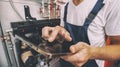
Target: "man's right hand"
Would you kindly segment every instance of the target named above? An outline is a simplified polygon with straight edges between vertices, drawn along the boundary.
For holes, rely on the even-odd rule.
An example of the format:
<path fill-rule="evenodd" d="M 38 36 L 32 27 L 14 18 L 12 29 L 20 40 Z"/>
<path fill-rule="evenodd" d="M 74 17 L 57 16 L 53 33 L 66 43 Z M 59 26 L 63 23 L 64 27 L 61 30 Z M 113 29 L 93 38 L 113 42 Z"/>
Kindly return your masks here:
<path fill-rule="evenodd" d="M 61 26 L 51 27 L 46 26 L 46 28 L 45 26 L 42 30 L 42 36 L 44 39 L 50 41 L 48 42 L 53 42 L 58 36 L 59 35 L 63 37 L 63 39 L 64 39 L 70 42 L 71 40 L 72 42 L 72 38 L 70 36 L 69 32 L 65 30 L 65 28 Z"/>

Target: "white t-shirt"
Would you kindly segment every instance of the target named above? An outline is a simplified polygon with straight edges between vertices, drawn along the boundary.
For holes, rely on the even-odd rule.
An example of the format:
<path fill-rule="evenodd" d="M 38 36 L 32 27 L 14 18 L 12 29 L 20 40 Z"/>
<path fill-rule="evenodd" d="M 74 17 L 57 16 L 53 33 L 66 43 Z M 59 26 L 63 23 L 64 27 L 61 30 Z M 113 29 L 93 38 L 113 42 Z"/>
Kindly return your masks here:
<path fill-rule="evenodd" d="M 120 35 L 120 19 L 119 21 L 120 17 L 120 0 L 104 0 L 105 5 L 104 6 L 99 12 L 95 18 L 90 25 L 88 29 L 88 35 L 90 42 L 91 46 L 104 46 L 105 42 L 105 34 L 109 36 L 113 36 Z M 77 6 L 74 5 L 72 1 L 72 0 L 69 2 L 68 9 L 67 18 L 67 22 L 75 25 L 80 26 L 84 24 L 85 19 L 88 15 L 94 6 L 96 4 L 97 0 L 82 0 L 84 1 Z M 96 60 L 99 65 L 99 67 L 104 67 L 104 66 L 103 62 L 102 62 L 98 60 Z M 61 17 L 63 20 L 64 14 L 63 16 L 64 12 L 65 11 L 62 11 L 62 15 Z"/>

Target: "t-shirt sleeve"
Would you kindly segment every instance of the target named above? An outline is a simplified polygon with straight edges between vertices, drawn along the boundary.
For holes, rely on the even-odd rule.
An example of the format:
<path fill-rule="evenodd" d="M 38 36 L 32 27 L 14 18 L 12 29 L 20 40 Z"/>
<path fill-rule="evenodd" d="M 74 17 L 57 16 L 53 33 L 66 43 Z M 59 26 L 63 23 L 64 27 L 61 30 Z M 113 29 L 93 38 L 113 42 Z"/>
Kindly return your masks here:
<path fill-rule="evenodd" d="M 112 7 L 112 9 L 108 15 L 108 17 L 106 19 L 107 22 L 105 28 L 106 34 L 109 36 L 116 36 L 120 35 L 120 3 L 119 5 L 120 1 L 120 0 L 117 0 L 114 4 L 113 2 L 111 9 Z M 114 1 L 115 0 L 113 0 L 113 1 Z"/>

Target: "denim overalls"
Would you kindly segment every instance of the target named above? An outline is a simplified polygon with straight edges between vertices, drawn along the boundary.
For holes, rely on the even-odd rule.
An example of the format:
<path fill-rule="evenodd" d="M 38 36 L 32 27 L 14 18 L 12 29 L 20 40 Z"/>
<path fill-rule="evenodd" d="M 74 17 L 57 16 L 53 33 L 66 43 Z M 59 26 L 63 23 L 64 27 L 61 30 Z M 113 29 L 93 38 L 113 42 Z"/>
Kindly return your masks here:
<path fill-rule="evenodd" d="M 94 7 L 86 19 L 84 24 L 82 25 L 84 26 L 79 26 L 73 25 L 67 22 L 67 13 L 68 3 L 66 4 L 64 14 L 64 19 L 63 17 L 65 27 L 66 29 L 70 34 L 72 38 L 72 42 L 64 42 L 64 48 L 63 46 L 64 51 L 68 51 L 70 46 L 71 45 L 72 45 L 80 41 L 85 42 L 89 44 L 90 44 L 88 37 L 87 32 L 88 27 L 99 11 L 103 6 L 104 4 L 103 5 L 103 0 L 98 0 L 95 5 Z M 89 60 L 85 65 L 84 63 L 83 67 L 98 67 L 98 66 L 95 60 Z M 61 63 L 61 67 L 74 67 L 72 64 L 63 60 L 61 60 L 60 63 Z"/>

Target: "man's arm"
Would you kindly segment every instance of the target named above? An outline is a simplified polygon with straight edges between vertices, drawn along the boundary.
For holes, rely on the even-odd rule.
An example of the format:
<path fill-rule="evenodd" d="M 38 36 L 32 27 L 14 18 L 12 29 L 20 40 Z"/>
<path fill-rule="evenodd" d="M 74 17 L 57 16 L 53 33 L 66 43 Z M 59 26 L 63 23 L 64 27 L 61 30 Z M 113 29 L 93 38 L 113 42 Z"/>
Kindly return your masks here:
<path fill-rule="evenodd" d="M 109 37 L 110 39 L 110 43 L 111 45 L 110 46 L 98 47 L 91 47 L 94 49 L 91 49 L 93 53 L 92 55 L 94 56 L 91 56 L 91 59 L 98 59 L 111 60 L 116 60 L 120 59 L 120 36 L 111 36 Z"/>
<path fill-rule="evenodd" d="M 62 57 L 64 59 L 67 61 L 68 61 L 72 63 L 76 66 L 80 67 L 81 66 L 85 63 L 90 59 L 94 59 L 109 60 L 119 60 L 120 58 L 120 36 L 112 36 L 110 37 L 111 43 L 111 45 L 110 46 L 98 47 L 90 46 L 83 42 L 80 42 L 76 44 L 71 46 L 70 49 L 70 50 L 73 54 L 74 55 L 70 55 Z"/>

